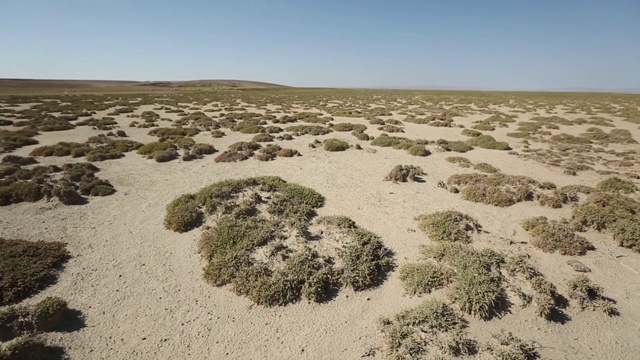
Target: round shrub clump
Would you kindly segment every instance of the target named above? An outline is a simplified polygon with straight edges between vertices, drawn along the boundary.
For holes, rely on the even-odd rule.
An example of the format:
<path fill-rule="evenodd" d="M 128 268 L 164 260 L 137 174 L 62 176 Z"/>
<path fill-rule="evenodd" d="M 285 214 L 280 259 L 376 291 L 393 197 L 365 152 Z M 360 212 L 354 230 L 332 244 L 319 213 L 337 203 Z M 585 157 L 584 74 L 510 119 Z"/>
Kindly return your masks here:
<path fill-rule="evenodd" d="M 340 151 L 344 151 L 348 149 L 349 148 L 349 144 L 345 141 L 333 138 L 334 139 L 328 139 L 323 142 L 324 148 L 327 151 L 335 152 Z"/>

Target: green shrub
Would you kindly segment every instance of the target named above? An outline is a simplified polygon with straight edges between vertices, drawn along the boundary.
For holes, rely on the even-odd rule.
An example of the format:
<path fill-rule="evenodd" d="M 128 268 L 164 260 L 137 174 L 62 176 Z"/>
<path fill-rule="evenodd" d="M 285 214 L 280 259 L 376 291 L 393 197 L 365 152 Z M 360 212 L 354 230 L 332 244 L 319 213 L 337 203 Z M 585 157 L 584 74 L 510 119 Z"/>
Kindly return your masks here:
<path fill-rule="evenodd" d="M 2 164 L 14 164 L 22 166 L 32 165 L 33 164 L 37 164 L 38 162 L 35 158 L 31 157 L 25 157 L 14 155 L 6 155 L 2 160 Z"/>
<path fill-rule="evenodd" d="M 448 305 L 438 300 L 428 300 L 414 308 L 405 310 L 397 314 L 391 319 L 381 319 L 381 325 L 385 340 L 386 350 L 390 358 L 397 359 L 411 359 L 438 358 L 451 355 L 456 356 L 470 356 L 476 354 L 479 349 L 478 343 L 474 340 L 467 338 L 466 332 L 467 322 Z"/>
<path fill-rule="evenodd" d="M 637 220 L 621 219 L 613 224 L 610 228 L 610 230 L 613 234 L 613 240 L 617 242 L 619 246 L 629 248 L 637 252 L 640 252 L 640 224 Z"/>
<path fill-rule="evenodd" d="M 425 157 L 432 154 L 431 153 L 430 151 L 426 149 L 424 145 L 414 145 L 407 149 L 407 151 L 410 155 L 415 156 Z"/>
<path fill-rule="evenodd" d="M 403 265 L 400 269 L 400 279 L 406 292 L 411 295 L 420 295 L 429 293 L 434 290 L 439 289 L 448 284 L 450 280 L 450 276 L 449 272 L 439 266 L 429 263 L 420 263 L 418 264 L 409 264 Z"/>
<path fill-rule="evenodd" d="M 487 163 L 478 163 L 473 166 L 474 169 L 485 173 L 489 173 L 491 174 L 500 172 L 500 170 L 493 166 Z"/>
<path fill-rule="evenodd" d="M 477 137 L 482 135 L 482 133 L 481 132 L 469 129 L 463 129 L 461 133 L 462 135 L 472 137 Z"/>
<path fill-rule="evenodd" d="M 202 223 L 203 215 L 198 206 L 193 195 L 184 195 L 172 201 L 166 208 L 167 213 L 164 219 L 164 227 L 170 230 L 181 233 L 189 231 L 197 227 Z"/>
<path fill-rule="evenodd" d="M 340 151 L 344 151 L 348 149 L 349 148 L 349 144 L 342 140 L 333 138 L 331 139 L 327 139 L 323 141 L 324 150 L 333 152 Z"/>
<path fill-rule="evenodd" d="M 474 129 L 482 131 L 494 131 L 495 129 L 496 128 L 492 126 L 484 123 L 480 123 L 473 126 L 471 127 Z"/>
<path fill-rule="evenodd" d="M 332 132 L 333 130 L 329 128 L 323 126 L 315 125 L 296 125 L 285 128 L 285 130 L 292 133 L 296 136 L 308 135 L 315 136 L 325 135 Z"/>
<path fill-rule="evenodd" d="M 70 257 L 65 244 L 60 242 L 47 242 L 39 241 L 35 242 L 20 240 L 8 240 L 0 238 L 0 305 L 6 305 L 16 303 L 44 289 L 56 281 L 60 268 Z"/>
<path fill-rule="evenodd" d="M 439 143 L 438 144 L 443 150 L 456 152 L 463 153 L 473 150 L 472 146 L 464 142 L 460 141 L 451 141 L 441 140 L 437 142 Z"/>
<path fill-rule="evenodd" d="M 478 147 L 486 149 L 499 150 L 511 150 L 510 146 L 505 142 L 498 142 L 492 137 L 488 135 L 482 135 L 477 137 L 467 140 L 467 144 L 471 146 Z"/>
<path fill-rule="evenodd" d="M 216 163 L 219 162 L 233 162 L 248 160 L 251 155 L 252 157 L 252 153 L 240 152 L 233 150 L 226 150 L 215 158 L 214 160 Z"/>
<path fill-rule="evenodd" d="M 467 243 L 471 242 L 470 232 L 476 232 L 480 230 L 480 226 L 475 219 L 467 215 L 456 211 L 450 210 L 448 211 L 442 211 L 426 215 L 422 215 L 417 218 L 419 222 L 419 227 L 424 233 L 428 235 L 431 240 L 441 242 L 458 242 Z"/>
<path fill-rule="evenodd" d="M 619 178 L 614 176 L 606 179 L 602 181 L 597 184 L 596 188 L 603 191 L 612 192 L 616 192 L 624 194 L 629 194 L 638 191 L 638 188 L 633 182 Z"/>
<path fill-rule="evenodd" d="M 279 157 L 288 157 L 299 156 L 300 154 L 297 150 L 285 148 L 286 149 L 281 149 L 275 154 Z"/>
<path fill-rule="evenodd" d="M 359 124 L 345 123 L 338 123 L 333 125 L 332 124 L 331 128 L 333 131 L 342 132 L 355 131 L 362 132 L 368 129 L 366 125 Z"/>
<path fill-rule="evenodd" d="M 304 298 L 310 301 L 325 301 L 343 285 L 359 291 L 378 285 L 395 265 L 390 250 L 385 247 L 378 236 L 359 227 L 351 219 L 340 217 L 318 219 L 316 224 L 319 228 L 336 227 L 324 231 L 340 238 L 340 243 L 323 245 L 314 250 L 307 246 L 291 247 L 285 241 L 290 234 L 300 234 L 299 240 L 304 242 L 314 238 L 314 244 L 323 239 L 323 231 L 313 235 L 308 232 L 317 208 L 323 206 L 324 198 L 312 189 L 288 183 L 277 177 L 259 177 L 239 180 L 229 180 L 213 184 L 202 189 L 198 193 L 182 195 L 166 207 L 165 226 L 169 229 L 180 232 L 191 230 L 203 223 L 202 213 L 206 213 L 215 219 L 215 224 L 204 230 L 199 243 L 200 252 L 207 263 L 204 270 L 204 278 L 214 286 L 232 285 L 232 289 L 236 294 L 246 296 L 257 304 L 268 306 L 286 305 Z"/>
<path fill-rule="evenodd" d="M 252 142 L 258 143 L 263 142 L 271 142 L 275 139 L 274 138 L 272 135 L 268 134 L 258 134 L 253 137 Z"/>
<path fill-rule="evenodd" d="M 454 287 L 449 296 L 452 301 L 460 306 L 461 311 L 471 315 L 476 316 L 482 319 L 489 319 L 495 314 L 496 310 L 501 307 L 505 296 L 499 277 L 489 272 L 470 267 L 458 272 L 455 277 Z"/>
<path fill-rule="evenodd" d="M 145 155 L 153 157 L 156 153 L 165 151 L 174 147 L 170 142 L 152 142 L 147 144 L 146 144 L 141 147 L 136 152 L 141 155 Z"/>
<path fill-rule="evenodd" d="M 529 232 L 533 239 L 531 244 L 545 252 L 550 253 L 557 251 L 562 255 L 583 255 L 589 250 L 595 249 L 592 244 L 582 236 L 576 234 L 574 230 L 568 226 L 554 221 L 550 221 L 543 217 L 539 217 L 527 220 L 523 224 L 523 228 Z"/>
<path fill-rule="evenodd" d="M 154 153 L 153 158 L 156 162 L 160 162 L 161 163 L 170 161 L 175 159 L 179 156 L 178 155 L 177 151 L 173 148 L 169 148 L 169 149 L 161 151 Z"/>

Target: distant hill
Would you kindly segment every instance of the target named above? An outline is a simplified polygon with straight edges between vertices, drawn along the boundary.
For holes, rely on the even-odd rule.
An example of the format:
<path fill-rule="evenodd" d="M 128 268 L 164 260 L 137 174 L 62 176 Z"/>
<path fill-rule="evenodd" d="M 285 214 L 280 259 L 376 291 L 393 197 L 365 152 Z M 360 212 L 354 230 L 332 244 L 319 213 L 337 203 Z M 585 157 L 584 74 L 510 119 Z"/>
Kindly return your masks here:
<path fill-rule="evenodd" d="M 45 89 L 76 89 L 109 88 L 129 88 L 142 87 L 165 88 L 211 88 L 228 89 L 251 88 L 279 88 L 287 86 L 263 82 L 239 80 L 203 80 L 181 81 L 151 81 L 147 82 L 135 81 L 90 80 L 67 80 L 33 79 L 0 79 L 0 89 L 28 89 L 32 88 Z"/>

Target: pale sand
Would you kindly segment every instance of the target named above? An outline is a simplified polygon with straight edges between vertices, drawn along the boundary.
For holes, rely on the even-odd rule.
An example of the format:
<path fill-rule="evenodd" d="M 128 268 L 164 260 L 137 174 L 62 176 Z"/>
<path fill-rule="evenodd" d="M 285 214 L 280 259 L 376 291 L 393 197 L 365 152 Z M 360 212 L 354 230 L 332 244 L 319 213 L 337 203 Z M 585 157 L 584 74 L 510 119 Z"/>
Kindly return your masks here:
<path fill-rule="evenodd" d="M 64 206 L 56 201 L 19 204 L 0 208 L 0 237 L 65 241 L 73 256 L 56 284 L 25 302 L 32 303 L 47 296 L 60 295 L 85 315 L 87 326 L 77 332 L 45 334 L 50 342 L 66 347 L 71 359 L 359 359 L 371 348 L 379 349 L 372 358 L 383 358 L 377 320 L 423 302 L 422 298 L 405 296 L 396 271 L 379 288 L 362 292 L 344 290 L 327 304 L 310 304 L 304 301 L 284 307 L 267 308 L 253 305 L 248 299 L 234 295 L 229 289 L 210 286 L 202 278 L 203 263 L 196 247 L 201 228 L 181 235 L 163 228 L 164 207 L 176 197 L 224 179 L 271 175 L 312 188 L 326 197 L 326 205 L 318 211 L 320 215 L 348 215 L 361 226 L 380 235 L 386 245 L 394 251 L 399 265 L 419 259 L 418 245 L 431 243 L 417 228 L 416 215 L 449 209 L 461 210 L 478 219 L 487 233 L 475 238 L 475 247 L 488 246 L 511 253 L 530 252 L 534 264 L 565 294 L 565 282 L 576 274 L 565 262 L 572 257 L 544 253 L 526 244 L 509 245 L 508 239 L 529 242 L 529 237 L 519 224 L 525 218 L 544 215 L 555 220 L 570 215 L 570 207 L 554 210 L 529 202 L 503 208 L 463 201 L 460 196 L 435 187 L 437 182 L 457 173 L 472 171 L 444 161 L 447 156 L 462 155 L 475 162 L 488 162 L 508 174 L 524 175 L 561 185 L 576 184 L 593 185 L 606 177 L 588 171 L 577 177 L 564 175 L 561 168 L 552 168 L 502 152 L 480 149 L 464 154 L 435 152 L 426 158 L 410 157 L 403 151 L 375 147 L 376 153 L 352 150 L 341 153 L 332 153 L 306 146 L 317 137 L 306 136 L 278 143 L 299 150 L 304 156 L 267 162 L 252 160 L 236 163 L 214 163 L 215 154 L 193 162 L 174 161 L 160 164 L 130 152 L 123 159 L 94 163 L 103 170 L 97 175 L 110 181 L 118 191 L 112 196 L 93 198 L 84 206 Z M 563 325 L 546 321 L 536 316 L 533 308 L 517 309 L 500 319 L 485 322 L 471 319 L 469 333 L 481 341 L 503 328 L 524 339 L 540 342 L 542 357 L 558 359 L 636 359 L 640 351 L 640 277 L 618 261 L 640 272 L 640 254 L 616 246 L 608 234 L 589 233 L 585 236 L 598 248 L 578 259 L 593 269 L 589 278 L 604 287 L 604 294 L 616 300 L 621 316 L 610 318 L 603 314 L 570 307 L 566 311 L 572 320 Z M 425 183 L 392 184 L 381 180 L 395 164 L 419 165 L 426 171 Z M 412 138 L 463 140 L 460 130 L 407 123 L 405 136 Z M 44 145 L 65 141 L 81 141 L 98 132 L 86 126 L 70 131 L 44 133 L 36 138 Z M 226 131 L 227 136 L 218 140 L 202 134 L 195 139 L 213 144 L 221 151 L 234 141 L 248 141 L 253 136 Z M 133 140 L 147 142 L 155 140 L 146 129 L 128 128 L 130 119 L 120 115 L 116 119 Z M 504 137 L 510 129 L 498 129 L 490 135 L 509 142 L 516 151 L 520 150 L 519 140 Z M 364 119 L 336 118 L 336 122 L 345 121 L 370 125 L 367 133 L 376 136 L 380 133 Z M 317 138 L 337 137 L 370 148 L 369 143 L 358 141 L 347 132 Z M 616 121 L 618 128 L 628 129 L 640 141 L 637 125 Z M 71 158 L 40 158 L 42 164 L 63 164 Z M 559 132 L 582 133 L 588 126 L 563 127 Z M 487 115 L 455 120 L 468 126 Z M 27 155 L 36 145 L 16 150 L 14 154 Z M 523 121 L 532 115 L 526 114 L 518 118 Z M 442 290 L 432 296 L 444 296 Z"/>

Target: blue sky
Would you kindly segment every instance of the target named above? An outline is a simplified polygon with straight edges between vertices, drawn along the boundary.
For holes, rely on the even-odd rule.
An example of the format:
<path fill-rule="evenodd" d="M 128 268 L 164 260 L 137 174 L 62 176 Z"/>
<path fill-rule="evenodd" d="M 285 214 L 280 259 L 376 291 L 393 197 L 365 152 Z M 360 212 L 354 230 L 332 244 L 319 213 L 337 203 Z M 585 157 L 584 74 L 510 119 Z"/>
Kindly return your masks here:
<path fill-rule="evenodd" d="M 603 89 L 640 88 L 640 0 L 535 0 L 485 0 L 413 1 L 354 0 L 190 1 L 82 0 L 0 0 L 0 77 L 88 79 L 166 80 L 212 79 L 242 79 L 272 82 L 296 86 L 375 87 L 408 87 L 431 86 L 460 88 L 521 89 L 595 88 Z"/>

